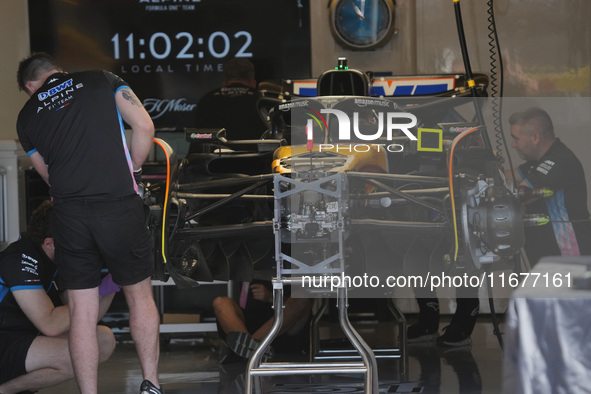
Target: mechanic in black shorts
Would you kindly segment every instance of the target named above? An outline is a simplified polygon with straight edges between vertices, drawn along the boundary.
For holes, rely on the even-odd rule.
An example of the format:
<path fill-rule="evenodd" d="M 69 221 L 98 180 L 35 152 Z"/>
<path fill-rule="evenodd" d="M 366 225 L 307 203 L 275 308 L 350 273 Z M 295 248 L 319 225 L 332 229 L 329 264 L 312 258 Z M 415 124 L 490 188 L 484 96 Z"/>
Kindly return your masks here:
<path fill-rule="evenodd" d="M 106 71 L 63 72 L 52 57 L 42 53 L 33 55 L 19 63 L 17 78 L 19 85 L 30 97 L 18 116 L 17 127 L 18 136 L 34 167 L 49 185 L 54 204 L 52 231 L 56 244 L 55 261 L 59 268 L 62 288 L 67 290 L 71 322 L 69 345 L 77 383 L 82 394 L 96 394 L 98 382 L 98 346 L 95 327 L 99 306 L 98 288 L 102 265 L 106 265 L 116 284 L 122 286 L 130 313 L 130 329 L 137 351 L 144 379 L 140 388 L 141 393 L 158 394 L 159 316 L 153 297 L 150 279 L 153 272 L 150 234 L 145 224 L 144 205 L 137 193 L 134 174 L 139 172 L 153 145 L 154 125 L 138 98 L 121 78 Z M 125 142 L 124 122 L 132 128 L 130 148 Z"/>
<path fill-rule="evenodd" d="M 54 282 L 57 271 L 54 262 L 54 241 L 49 230 L 49 220 L 52 210 L 52 203 L 47 199 L 32 214 L 26 233 L 0 253 L 0 394 L 26 393 L 46 387 L 52 386 L 73 378 L 73 369 L 68 350 L 67 332 L 70 326 L 69 310 L 67 306 L 63 306 Z M 95 325 L 99 346 L 99 361 L 102 362 L 109 358 L 115 347 L 115 339 L 109 327 Z M 115 294 L 120 288 L 111 281 L 111 276 L 107 274 L 99 287 L 100 298 L 99 318 L 106 312 Z"/>
<path fill-rule="evenodd" d="M 213 305 L 218 325 L 218 331 L 223 342 L 220 353 L 219 363 L 227 362 L 233 358 L 229 354 L 234 354 L 244 359 L 250 358 L 261 340 L 268 334 L 274 321 L 274 312 L 272 307 L 273 295 L 269 281 L 255 281 L 251 283 L 243 282 L 242 289 L 238 302 L 228 297 L 218 297 L 214 299 Z M 291 353 L 305 350 L 308 333 L 304 328 L 309 322 L 312 303 L 310 299 L 291 297 L 287 295 L 284 302 L 283 323 L 279 332 L 273 343 L 273 349 L 282 353 Z M 232 353 L 227 352 L 228 348 Z"/>
<path fill-rule="evenodd" d="M 512 180 L 514 175 L 516 184 L 528 188 L 550 188 L 553 192 L 553 196 L 525 201 L 525 213 L 542 213 L 549 216 L 551 223 L 543 226 L 526 227 L 524 248 L 530 264 L 535 265 L 543 256 L 568 256 L 591 255 L 591 223 L 587 203 L 587 193 L 586 180 L 582 164 L 570 149 L 555 136 L 553 123 L 547 112 L 536 107 L 512 114 L 509 120 L 511 127 L 512 146 L 525 162 L 514 170 L 513 174 L 506 172 L 507 179 Z"/>

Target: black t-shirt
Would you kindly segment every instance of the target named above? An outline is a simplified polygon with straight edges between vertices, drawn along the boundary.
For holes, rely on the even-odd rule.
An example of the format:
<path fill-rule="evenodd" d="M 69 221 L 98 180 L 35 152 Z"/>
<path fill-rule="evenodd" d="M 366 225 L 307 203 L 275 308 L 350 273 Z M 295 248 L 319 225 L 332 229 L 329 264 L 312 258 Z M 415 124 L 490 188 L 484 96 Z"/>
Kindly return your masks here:
<path fill-rule="evenodd" d="M 554 190 L 554 196 L 537 200 L 526 206 L 526 213 L 544 213 L 550 217 L 552 223 L 542 226 L 525 228 L 526 241 L 525 249 L 531 264 L 537 263 L 540 258 L 547 256 L 568 256 L 591 255 L 591 226 L 587 204 L 587 191 L 584 171 L 581 163 L 571 150 L 558 139 L 554 143 L 540 160 L 528 162 L 522 165 L 518 169 L 520 175 L 531 188 L 548 188 Z"/>
<path fill-rule="evenodd" d="M 267 125 L 261 117 L 257 104 L 261 96 L 259 92 L 254 89 L 238 84 L 233 84 L 210 92 L 204 95 L 198 103 L 195 114 L 196 126 L 200 128 L 225 128 L 227 138 L 232 140 L 243 139 L 260 139 L 262 135 L 267 129 Z"/>
<path fill-rule="evenodd" d="M 57 73 L 50 76 L 45 83 L 28 101 L 20 112 L 17 123 L 17 132 L 23 148 L 29 155 L 38 151 L 48 166 L 51 195 L 57 199 L 87 198 L 110 199 L 128 196 L 136 193 L 132 171 L 131 160 L 125 140 L 124 126 L 115 102 L 115 93 L 127 85 L 120 77 L 105 71 L 86 71 L 69 74 L 65 73 Z"/>
<path fill-rule="evenodd" d="M 0 252 L 0 331 L 18 332 L 35 334 L 39 331 L 27 317 L 17 303 L 12 292 L 16 290 L 37 289 L 44 289 L 56 305 L 62 305 L 53 282 L 58 269 L 41 248 L 33 243 L 24 233 L 19 240 L 9 245 L 4 251 Z"/>

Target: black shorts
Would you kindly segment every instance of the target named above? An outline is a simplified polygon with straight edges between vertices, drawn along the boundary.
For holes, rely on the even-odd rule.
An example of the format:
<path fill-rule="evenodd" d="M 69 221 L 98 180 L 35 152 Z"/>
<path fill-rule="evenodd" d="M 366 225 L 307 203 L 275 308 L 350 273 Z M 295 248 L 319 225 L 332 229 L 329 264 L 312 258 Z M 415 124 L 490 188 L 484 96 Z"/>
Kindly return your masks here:
<path fill-rule="evenodd" d="M 55 261 L 59 269 L 59 285 L 61 289 L 84 289 L 96 287 L 100 284 L 102 268 L 105 264 L 117 285 L 124 286 L 135 284 L 151 276 L 153 272 L 152 240 L 146 225 L 144 205 L 139 196 L 135 195 L 117 200 L 54 201 L 54 211 L 52 216 L 51 227 L 56 247 Z"/>
<path fill-rule="evenodd" d="M 27 372 L 25 365 L 26 357 L 29 349 L 36 336 L 37 335 L 10 332 L 4 332 L 0 331 L 0 384 L 8 381 L 19 376 L 23 375 Z"/>

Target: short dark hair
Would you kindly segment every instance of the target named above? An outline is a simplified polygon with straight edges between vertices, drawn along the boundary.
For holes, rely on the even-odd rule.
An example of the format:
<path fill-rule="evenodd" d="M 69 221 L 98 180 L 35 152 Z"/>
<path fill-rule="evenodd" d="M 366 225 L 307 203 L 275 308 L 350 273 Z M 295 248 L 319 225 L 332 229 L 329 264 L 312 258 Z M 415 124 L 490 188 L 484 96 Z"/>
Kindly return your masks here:
<path fill-rule="evenodd" d="M 52 236 L 49 223 L 51 215 L 53 211 L 53 204 L 51 200 L 44 200 L 32 213 L 27 228 L 27 234 L 36 245 L 43 245 L 45 238 L 52 238 Z"/>
<path fill-rule="evenodd" d="M 537 107 L 532 107 L 523 111 L 517 112 L 512 114 L 509 119 L 509 124 L 512 125 L 516 124 L 520 125 L 531 124 L 534 129 L 538 130 L 543 137 L 548 138 L 554 138 L 554 127 L 550 115 L 544 110 Z"/>
<path fill-rule="evenodd" d="M 25 86 L 28 82 L 37 80 L 45 73 L 52 70 L 61 70 L 55 59 L 51 56 L 45 53 L 35 53 L 19 63 L 17 74 L 17 82 L 20 90 L 25 91 Z"/>
<path fill-rule="evenodd" d="M 233 80 L 238 80 L 251 81 L 255 79 L 255 68 L 252 62 L 245 58 L 234 58 L 224 65 L 224 78 L 226 81 Z"/>

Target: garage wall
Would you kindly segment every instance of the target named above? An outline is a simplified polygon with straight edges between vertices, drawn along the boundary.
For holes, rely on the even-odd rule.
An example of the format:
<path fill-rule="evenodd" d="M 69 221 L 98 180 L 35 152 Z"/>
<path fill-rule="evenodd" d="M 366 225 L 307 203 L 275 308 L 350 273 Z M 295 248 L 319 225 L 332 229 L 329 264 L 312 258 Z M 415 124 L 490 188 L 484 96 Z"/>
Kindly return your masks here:
<path fill-rule="evenodd" d="M 1 0 L 0 5 L 0 71 L 0 85 L 2 89 L 0 95 L 0 139 L 16 139 L 15 125 L 18 112 L 27 99 L 26 94 L 19 92 L 16 81 L 17 62 L 28 55 L 29 49 L 29 37 L 27 5 L 27 0 Z"/>
<path fill-rule="evenodd" d="M 591 26 L 588 22 L 591 17 L 591 3 L 587 0 L 494 0 L 494 13 L 504 61 L 505 77 L 505 95 L 516 97 L 533 96 L 562 96 L 591 97 Z M 355 52 L 341 48 L 332 39 L 328 23 L 329 17 L 328 1 L 312 1 L 311 12 L 313 62 L 312 67 L 314 76 L 335 66 L 337 57 L 348 56 L 350 66 L 364 70 L 379 71 L 390 71 L 398 75 L 460 72 L 464 71 L 455 21 L 454 6 L 452 0 L 396 0 L 396 15 L 397 33 L 385 47 L 374 51 Z M 472 68 L 474 72 L 490 73 L 488 0 L 464 0 L 460 2 Z"/>

